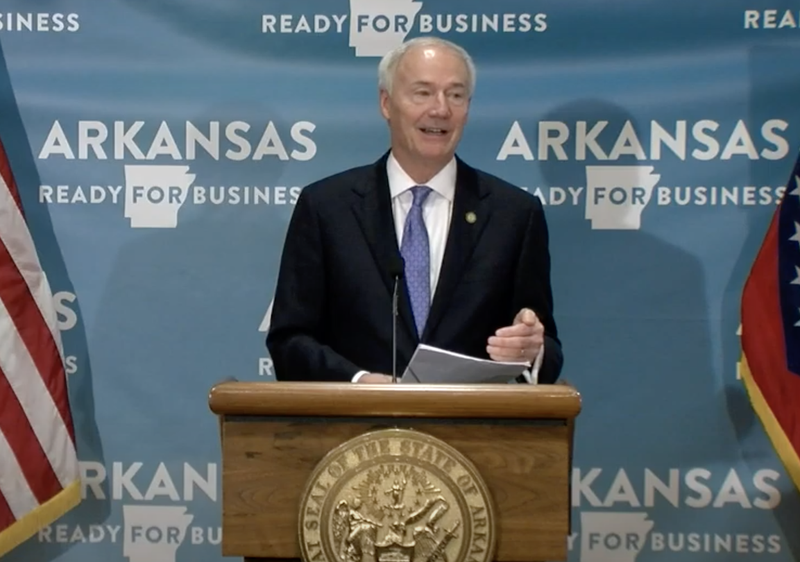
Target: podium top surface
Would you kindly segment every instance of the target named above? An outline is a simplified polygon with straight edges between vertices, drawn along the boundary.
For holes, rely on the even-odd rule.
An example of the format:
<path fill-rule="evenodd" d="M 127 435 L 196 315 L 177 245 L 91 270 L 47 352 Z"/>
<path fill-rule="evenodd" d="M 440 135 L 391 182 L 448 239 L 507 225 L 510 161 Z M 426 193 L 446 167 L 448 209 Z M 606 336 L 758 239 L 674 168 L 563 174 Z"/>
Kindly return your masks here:
<path fill-rule="evenodd" d="M 551 385 L 495 384 L 475 385 L 401 385 L 310 382 L 231 382 L 216 384 L 209 393 L 209 406 L 214 414 L 252 416 L 378 417 L 471 418 L 535 419 L 563 419 L 577 417 L 581 408 L 580 395 L 574 387 L 564 382 Z"/>

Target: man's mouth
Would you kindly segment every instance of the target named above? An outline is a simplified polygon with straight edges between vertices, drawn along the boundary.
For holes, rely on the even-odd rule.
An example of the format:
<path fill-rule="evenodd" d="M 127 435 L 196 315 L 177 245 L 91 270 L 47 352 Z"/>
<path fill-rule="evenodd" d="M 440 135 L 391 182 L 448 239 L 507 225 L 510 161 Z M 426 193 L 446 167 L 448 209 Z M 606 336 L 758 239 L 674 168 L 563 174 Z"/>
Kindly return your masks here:
<path fill-rule="evenodd" d="M 439 128 L 424 127 L 420 129 L 424 134 L 438 136 L 443 136 L 447 134 L 449 130 L 445 129 Z"/>

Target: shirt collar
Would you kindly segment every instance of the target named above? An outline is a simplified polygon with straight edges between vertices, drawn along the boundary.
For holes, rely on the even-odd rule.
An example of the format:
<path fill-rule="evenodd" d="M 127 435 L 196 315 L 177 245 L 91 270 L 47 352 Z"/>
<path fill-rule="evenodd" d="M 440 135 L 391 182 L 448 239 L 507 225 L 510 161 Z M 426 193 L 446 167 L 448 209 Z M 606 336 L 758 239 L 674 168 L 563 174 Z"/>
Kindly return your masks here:
<path fill-rule="evenodd" d="M 450 162 L 431 179 L 425 185 L 429 187 L 443 197 L 452 202 L 454 197 L 456 178 L 456 161 L 454 157 Z M 391 198 L 394 198 L 411 188 L 417 185 L 402 168 L 391 152 L 387 161 L 387 172 L 390 189 Z"/>

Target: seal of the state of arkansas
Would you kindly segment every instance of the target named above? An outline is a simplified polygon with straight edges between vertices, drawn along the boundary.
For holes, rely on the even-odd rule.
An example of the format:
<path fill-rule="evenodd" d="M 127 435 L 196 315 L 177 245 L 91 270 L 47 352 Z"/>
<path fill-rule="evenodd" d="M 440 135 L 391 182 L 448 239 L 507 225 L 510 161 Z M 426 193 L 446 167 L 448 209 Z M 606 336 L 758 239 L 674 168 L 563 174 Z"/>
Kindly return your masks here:
<path fill-rule="evenodd" d="M 420 432 L 401 429 L 386 429 L 367 433 L 347 441 L 328 453 L 311 474 L 302 497 L 299 514 L 299 537 L 301 554 L 304 562 L 490 562 L 495 552 L 495 521 L 491 495 L 481 476 L 471 462 L 458 451 L 441 440 Z"/>

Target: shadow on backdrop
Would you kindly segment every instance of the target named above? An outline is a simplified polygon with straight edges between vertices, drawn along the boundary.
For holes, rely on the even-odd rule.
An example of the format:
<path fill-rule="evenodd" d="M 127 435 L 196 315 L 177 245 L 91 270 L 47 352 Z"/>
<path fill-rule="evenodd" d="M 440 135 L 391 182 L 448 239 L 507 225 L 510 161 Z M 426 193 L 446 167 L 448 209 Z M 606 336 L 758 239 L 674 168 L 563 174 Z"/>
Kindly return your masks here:
<path fill-rule="evenodd" d="M 548 207 L 556 314 L 565 349 L 569 349 L 563 377 L 574 383 L 585 397 L 576 435 L 576 468 L 604 467 L 596 482 L 598 491 L 607 490 L 618 469 L 624 467 L 636 489 L 640 489 L 645 468 L 666 482 L 669 468 L 687 469 L 730 461 L 730 453 L 718 437 L 726 417 L 715 404 L 715 387 L 703 266 L 697 257 L 645 231 L 649 221 L 662 220 L 669 207 L 658 207 L 655 192 L 642 213 L 642 230 L 594 230 L 585 216 L 587 165 L 610 165 L 597 159 L 588 149 L 586 161 L 574 160 L 574 139 L 569 140 L 569 160 L 539 159 L 544 187 L 584 188 L 583 204 Z M 612 147 L 625 121 L 630 121 L 640 140 L 649 137 L 625 108 L 604 100 L 588 98 L 568 102 L 539 117 L 539 121 L 586 122 L 589 129 L 600 120 L 610 122 L 597 139 L 601 147 Z M 657 525 L 665 525 L 667 513 L 686 522 L 686 510 L 657 512 Z M 630 156 L 622 156 L 613 166 L 648 164 Z M 663 174 L 663 167 L 656 161 L 654 172 Z M 675 224 L 681 219 L 676 210 Z"/>
<path fill-rule="evenodd" d="M 42 267 L 47 275 L 53 293 L 66 292 L 75 293 L 53 227 L 48 207 L 38 202 L 39 174 L 12 86 L 4 52 L 0 43 L 0 132 L 20 194 L 26 216 Z M 65 355 L 76 357 L 77 372 L 67 375 L 71 405 L 75 428 L 79 461 L 105 464 L 103 449 L 95 417 L 93 372 L 80 305 L 80 294 L 76 300 L 68 305 L 77 314 L 77 322 L 74 327 L 62 333 Z M 7 554 L 7 562 L 26 562 L 32 560 L 47 562 L 54 560 L 63 552 L 70 549 L 72 545 L 52 542 L 40 542 L 35 537 Z M 84 521 L 100 525 L 109 515 L 109 501 L 105 500 L 85 500 L 59 520 L 56 524 L 81 525 Z M 108 479 L 101 488 L 108 499 Z M 59 315 L 59 323 L 65 320 Z M 89 476 L 96 475 L 90 469 Z M 55 541 L 54 531 L 50 536 Z"/>
<path fill-rule="evenodd" d="M 129 461 L 145 461 L 142 479 L 145 487 L 156 465 L 162 461 L 179 475 L 185 462 L 203 472 L 207 463 L 219 463 L 218 422 L 208 407 L 208 392 L 215 383 L 231 376 L 243 381 L 257 376 L 258 357 L 266 355 L 263 334 L 257 331 L 268 306 L 288 219 L 293 205 L 259 204 L 255 205 L 235 204 L 193 203 L 192 189 L 178 212 L 177 228 L 132 229 L 116 255 L 103 293 L 99 298 L 95 337 L 97 345 L 95 368 L 114 378 L 113 401 L 135 418 L 123 428 L 132 443 L 120 453 Z M 249 99 L 232 100 L 204 108 L 192 115 L 166 118 L 179 146 L 183 145 L 186 118 L 206 133 L 209 121 L 220 121 L 221 148 L 219 161 L 199 149 L 195 160 L 175 162 L 168 158 L 162 163 L 188 165 L 194 186 L 210 187 L 269 187 L 272 199 L 275 186 L 289 186 L 283 173 L 288 163 L 273 156 L 235 161 L 223 156 L 229 145 L 224 139 L 225 124 L 239 119 L 252 125 L 247 137 L 254 148 L 269 121 L 273 121 L 289 153 L 294 147 L 289 132 L 291 124 L 266 102 Z M 210 523 L 219 518 L 219 502 L 208 509 Z M 139 136 L 150 139 L 159 123 L 146 123 L 150 129 Z M 120 224 L 131 227 L 119 208 Z M 121 163 L 119 185 L 126 184 Z M 143 405 L 147 405 L 147 416 L 136 412 Z M 193 525 L 202 525 L 197 513 Z"/>

